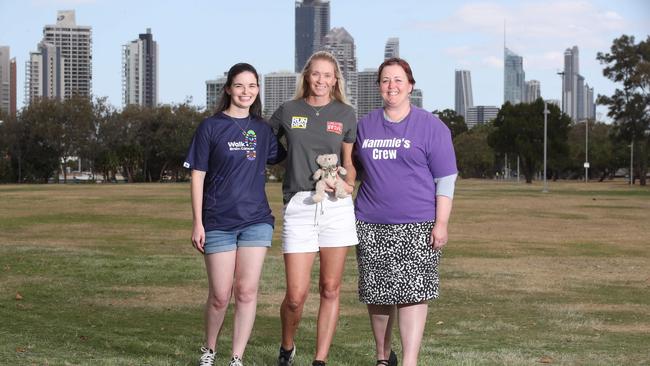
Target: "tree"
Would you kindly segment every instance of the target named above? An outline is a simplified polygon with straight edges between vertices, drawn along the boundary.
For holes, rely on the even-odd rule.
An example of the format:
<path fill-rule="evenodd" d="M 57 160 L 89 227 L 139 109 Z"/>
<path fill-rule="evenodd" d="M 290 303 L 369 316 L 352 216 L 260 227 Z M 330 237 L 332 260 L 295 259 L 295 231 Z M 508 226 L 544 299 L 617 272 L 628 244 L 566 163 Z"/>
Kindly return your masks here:
<path fill-rule="evenodd" d="M 116 156 L 123 175 L 129 183 L 140 181 L 144 181 L 144 175 L 142 171 L 144 164 L 145 149 L 143 143 L 148 146 L 152 142 L 147 140 L 147 136 L 143 136 L 143 131 L 148 111 L 136 105 L 129 105 L 123 109 L 121 113 L 117 113 L 107 122 L 100 135 L 106 145 Z"/>
<path fill-rule="evenodd" d="M 62 104 L 55 100 L 47 98 L 34 100 L 25 108 L 21 112 L 18 117 L 17 145 L 20 149 L 22 176 L 22 181 L 29 182 L 41 182 L 46 183 L 58 169 L 63 154 L 62 143 L 64 133 L 63 124 L 63 111 Z"/>
<path fill-rule="evenodd" d="M 454 140 L 454 145 L 459 171 L 459 175 L 464 178 L 486 178 L 493 177 L 495 173 L 495 152 L 488 144 L 488 136 L 493 127 L 489 123 L 476 126 L 470 130 L 459 135 Z"/>
<path fill-rule="evenodd" d="M 603 75 L 614 82 L 622 84 L 622 89 L 616 89 L 612 96 L 599 95 L 598 103 L 609 107 L 608 116 L 614 119 L 615 130 L 620 142 L 625 144 L 632 143 L 634 147 L 637 162 L 636 167 L 640 180 L 640 185 L 646 185 L 646 177 L 648 169 L 648 159 L 650 144 L 650 36 L 636 45 L 633 36 L 624 35 L 614 40 L 609 53 L 598 53 L 597 58 L 604 66 Z"/>
<path fill-rule="evenodd" d="M 66 162 L 68 158 L 75 157 L 79 159 L 93 138 L 94 132 L 94 112 L 93 110 L 94 106 L 90 98 L 82 96 L 75 96 L 65 100 L 62 104 L 62 113 L 59 117 L 61 120 L 62 135 L 59 141 L 61 154 L 60 158 L 62 162 Z M 65 182 L 67 182 L 67 171 L 64 163 L 61 168 Z"/>
<path fill-rule="evenodd" d="M 13 131 L 14 123 L 13 118 L 0 109 L 0 182 L 11 182 L 15 181 L 12 166 L 12 149 L 15 139 Z"/>
<path fill-rule="evenodd" d="M 207 115 L 198 111 L 196 107 L 184 103 L 173 106 L 169 109 L 170 117 L 165 119 L 156 133 L 156 140 L 159 144 L 156 154 L 158 161 L 158 171 L 154 172 L 157 180 L 162 180 L 165 176 L 173 180 L 179 180 L 181 176 L 182 166 L 190 142 L 195 130 L 198 125 Z M 172 173 L 168 176 L 166 172 Z"/>
<path fill-rule="evenodd" d="M 455 110 L 446 109 L 442 111 L 434 110 L 432 113 L 440 118 L 451 131 L 452 139 L 467 131 L 468 129 L 463 116 L 456 114 Z"/>
<path fill-rule="evenodd" d="M 542 164 L 543 158 L 544 123 L 544 102 L 541 98 L 531 104 L 525 103 L 515 105 L 505 102 L 494 121 L 494 130 L 489 133 L 488 144 L 499 153 L 505 153 L 521 157 L 522 171 L 527 183 L 532 183 L 533 176 Z M 547 118 L 548 127 L 547 162 L 551 171 L 555 171 L 554 177 L 558 175 L 561 168 L 561 162 L 565 159 L 568 152 L 567 139 L 567 133 L 571 121 L 569 117 L 561 113 L 558 107 L 554 105 L 548 105 L 549 111 Z"/>
<path fill-rule="evenodd" d="M 601 182 L 607 178 L 613 178 L 616 171 L 620 168 L 626 166 L 626 160 L 629 164 L 629 151 L 624 144 L 619 143 L 616 139 L 614 126 L 610 124 L 606 124 L 601 122 L 588 121 L 588 137 L 589 141 L 588 152 L 588 159 L 590 164 L 589 173 L 592 178 L 598 177 Z M 568 172 L 570 177 L 584 177 L 585 143 L 585 122 L 580 122 L 571 125 L 568 135 L 569 154 L 568 165 Z"/>
<path fill-rule="evenodd" d="M 104 181 L 108 182 L 113 180 L 119 167 L 119 161 L 115 152 L 111 148 L 105 132 L 112 119 L 115 118 L 116 112 L 115 108 L 108 104 L 106 97 L 94 99 L 92 110 L 93 115 L 92 122 L 92 126 L 88 140 L 81 148 L 79 155 L 89 163 L 89 170 L 95 173 L 99 172 L 103 175 Z"/>

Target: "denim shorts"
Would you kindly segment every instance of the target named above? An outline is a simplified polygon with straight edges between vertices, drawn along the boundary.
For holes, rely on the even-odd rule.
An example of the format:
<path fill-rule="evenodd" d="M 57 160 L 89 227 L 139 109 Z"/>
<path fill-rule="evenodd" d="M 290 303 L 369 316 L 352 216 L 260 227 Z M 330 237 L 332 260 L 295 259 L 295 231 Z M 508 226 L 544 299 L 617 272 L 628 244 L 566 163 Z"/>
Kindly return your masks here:
<path fill-rule="evenodd" d="M 270 247 L 272 241 L 273 227 L 265 222 L 248 226 L 238 230 L 228 231 L 215 230 L 206 232 L 206 235 L 204 248 L 205 254 L 210 254 L 235 250 L 239 247 Z"/>

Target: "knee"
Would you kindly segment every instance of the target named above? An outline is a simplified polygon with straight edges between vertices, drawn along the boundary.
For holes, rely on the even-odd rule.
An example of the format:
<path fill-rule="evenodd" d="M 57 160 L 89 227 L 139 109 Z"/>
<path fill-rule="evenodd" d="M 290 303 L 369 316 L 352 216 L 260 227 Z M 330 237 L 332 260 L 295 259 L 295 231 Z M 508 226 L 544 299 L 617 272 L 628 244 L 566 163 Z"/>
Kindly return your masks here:
<path fill-rule="evenodd" d="M 338 300 L 340 295 L 340 282 L 326 281 L 327 282 L 322 282 L 319 286 L 320 293 L 321 299 L 330 300 Z"/>
<path fill-rule="evenodd" d="M 284 305 L 289 311 L 294 312 L 301 310 L 303 307 L 307 297 L 307 293 L 287 293 L 284 300 Z"/>
<path fill-rule="evenodd" d="M 230 292 L 227 293 L 210 293 L 208 297 L 207 304 L 211 307 L 217 310 L 221 310 L 226 309 L 230 301 Z"/>
<path fill-rule="evenodd" d="M 235 289 L 235 301 L 238 303 L 248 303 L 255 302 L 257 298 L 257 289 L 247 286 L 237 286 Z"/>

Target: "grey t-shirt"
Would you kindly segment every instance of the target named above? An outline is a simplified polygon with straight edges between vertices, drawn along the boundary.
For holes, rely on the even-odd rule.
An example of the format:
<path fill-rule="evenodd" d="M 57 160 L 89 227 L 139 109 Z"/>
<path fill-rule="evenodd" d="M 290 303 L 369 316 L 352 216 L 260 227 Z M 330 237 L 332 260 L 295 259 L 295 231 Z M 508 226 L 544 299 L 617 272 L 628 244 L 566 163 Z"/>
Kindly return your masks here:
<path fill-rule="evenodd" d="M 307 104 L 303 99 L 287 101 L 276 110 L 270 120 L 270 124 L 278 138 L 286 135 L 287 149 L 286 173 L 283 184 L 284 199 L 286 203 L 296 192 L 314 190 L 315 184 L 312 178 L 313 173 L 318 169 L 316 157 L 321 154 L 337 154 L 341 164 L 341 142 L 354 143 L 356 139 L 356 117 L 352 107 L 335 100 L 322 107 L 315 108 Z M 317 110 L 319 115 L 315 115 Z"/>

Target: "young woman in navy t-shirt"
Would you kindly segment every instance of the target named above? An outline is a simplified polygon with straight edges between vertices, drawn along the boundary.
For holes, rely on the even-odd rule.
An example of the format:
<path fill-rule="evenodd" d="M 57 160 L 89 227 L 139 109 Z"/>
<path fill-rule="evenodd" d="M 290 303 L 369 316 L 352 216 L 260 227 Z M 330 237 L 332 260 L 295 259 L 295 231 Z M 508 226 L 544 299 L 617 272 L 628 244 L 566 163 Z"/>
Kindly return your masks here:
<path fill-rule="evenodd" d="M 258 285 L 267 248 L 271 246 L 274 220 L 264 191 L 266 164 L 274 164 L 284 159 L 285 153 L 269 126 L 261 117 L 261 103 L 259 97 L 259 77 L 252 65 L 240 63 L 233 66 L 228 73 L 216 114 L 206 119 L 198 126 L 189 149 L 184 166 L 191 169 L 191 190 L 193 219 L 192 244 L 199 252 L 203 253 L 209 282 L 209 290 L 205 311 L 205 344 L 201 349 L 200 366 L 211 366 L 214 362 L 217 338 L 220 331 L 231 296 L 234 295 L 235 303 L 231 366 L 239 366 L 255 320 Z"/>

